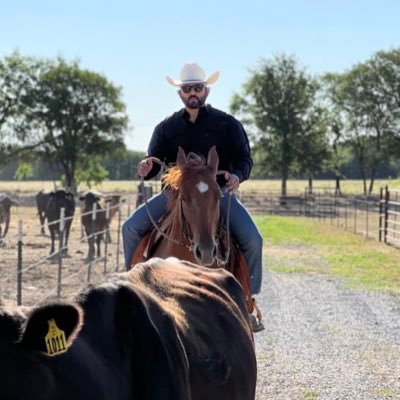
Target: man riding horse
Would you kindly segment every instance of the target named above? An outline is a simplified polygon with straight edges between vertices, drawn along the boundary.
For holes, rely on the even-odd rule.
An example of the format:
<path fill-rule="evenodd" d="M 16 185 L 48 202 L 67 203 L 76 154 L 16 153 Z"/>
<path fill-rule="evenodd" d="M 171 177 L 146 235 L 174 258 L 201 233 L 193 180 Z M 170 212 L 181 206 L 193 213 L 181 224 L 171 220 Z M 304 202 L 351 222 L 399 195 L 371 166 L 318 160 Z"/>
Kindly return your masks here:
<path fill-rule="evenodd" d="M 220 213 L 226 219 L 229 208 L 230 230 L 233 238 L 243 254 L 249 269 L 251 292 L 256 295 L 261 291 L 262 271 L 262 237 L 250 215 L 235 194 L 241 182 L 248 179 L 253 165 L 248 138 L 242 124 L 232 116 L 205 103 L 210 91 L 209 85 L 215 83 L 219 77 L 218 71 L 206 79 L 204 71 L 196 63 L 184 64 L 178 81 L 167 76 L 167 82 L 178 88 L 178 94 L 184 104 L 184 108 L 167 118 L 156 126 L 149 144 L 146 158 L 139 163 L 137 171 L 139 176 L 147 180 L 157 175 L 161 167 L 150 158 L 155 157 L 167 164 L 175 163 L 179 146 L 187 153 L 191 152 L 201 155 L 206 158 L 211 147 L 216 146 L 219 159 L 219 169 L 226 171 L 224 175 L 217 178 L 223 194 L 220 203 Z M 130 269 L 133 255 L 140 241 L 152 229 L 152 223 L 147 211 L 157 221 L 167 212 L 167 196 L 163 190 L 148 200 L 147 209 L 142 205 L 123 223 L 122 231 L 126 269 Z"/>

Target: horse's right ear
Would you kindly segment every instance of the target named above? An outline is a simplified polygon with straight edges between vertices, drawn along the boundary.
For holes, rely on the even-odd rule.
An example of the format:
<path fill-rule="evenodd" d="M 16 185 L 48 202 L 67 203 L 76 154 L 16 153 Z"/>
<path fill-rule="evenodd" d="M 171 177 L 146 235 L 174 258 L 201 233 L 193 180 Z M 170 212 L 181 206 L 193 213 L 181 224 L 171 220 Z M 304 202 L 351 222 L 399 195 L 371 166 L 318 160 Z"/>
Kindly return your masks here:
<path fill-rule="evenodd" d="M 178 148 L 177 161 L 177 166 L 180 167 L 186 165 L 187 161 L 185 153 L 182 147 L 179 146 Z"/>
<path fill-rule="evenodd" d="M 215 174 L 216 174 L 218 167 L 219 162 L 219 158 L 216 150 L 216 146 L 213 146 L 209 149 L 207 161 L 207 165 L 209 166 L 213 169 L 214 173 Z"/>

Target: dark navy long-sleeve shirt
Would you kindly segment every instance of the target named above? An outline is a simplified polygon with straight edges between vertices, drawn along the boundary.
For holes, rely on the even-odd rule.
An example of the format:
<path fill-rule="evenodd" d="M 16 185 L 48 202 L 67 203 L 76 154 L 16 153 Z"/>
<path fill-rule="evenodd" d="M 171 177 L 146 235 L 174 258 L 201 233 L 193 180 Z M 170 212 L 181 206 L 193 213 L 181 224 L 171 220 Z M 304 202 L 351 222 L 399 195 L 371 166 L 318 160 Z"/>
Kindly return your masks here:
<path fill-rule="evenodd" d="M 238 176 L 240 183 L 248 179 L 253 165 L 248 138 L 242 124 L 232 116 L 209 105 L 200 108 L 197 118 L 194 123 L 190 121 L 188 112 L 184 108 L 168 117 L 155 127 L 148 149 L 148 156 L 154 156 L 168 164 L 176 162 L 178 146 L 182 147 L 186 154 L 192 152 L 203 155 L 207 160 L 208 150 L 215 145 L 219 158 L 219 170 L 226 170 Z M 160 166 L 154 162 L 152 169 L 145 179 L 151 179 L 159 172 Z"/>

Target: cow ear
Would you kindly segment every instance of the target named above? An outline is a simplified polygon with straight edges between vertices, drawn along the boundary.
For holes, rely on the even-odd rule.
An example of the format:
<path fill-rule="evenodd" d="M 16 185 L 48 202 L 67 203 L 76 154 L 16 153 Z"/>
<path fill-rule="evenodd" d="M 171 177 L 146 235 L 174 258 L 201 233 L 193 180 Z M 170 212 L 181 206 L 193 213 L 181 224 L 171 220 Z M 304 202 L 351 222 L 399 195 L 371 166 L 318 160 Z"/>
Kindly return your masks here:
<path fill-rule="evenodd" d="M 212 146 L 209 151 L 208 154 L 207 161 L 207 165 L 211 167 L 214 173 L 215 174 L 216 174 L 218 169 L 219 159 L 216 149 L 216 146 Z"/>
<path fill-rule="evenodd" d="M 182 147 L 179 146 L 178 148 L 177 159 L 177 166 L 180 167 L 180 168 L 185 166 L 187 162 L 186 156 L 184 151 Z"/>
<path fill-rule="evenodd" d="M 75 339 L 82 326 L 83 316 L 83 310 L 78 304 L 49 304 L 34 310 L 28 319 L 22 335 L 21 345 L 31 350 L 46 353 L 51 356 L 56 356 L 66 351 Z"/>

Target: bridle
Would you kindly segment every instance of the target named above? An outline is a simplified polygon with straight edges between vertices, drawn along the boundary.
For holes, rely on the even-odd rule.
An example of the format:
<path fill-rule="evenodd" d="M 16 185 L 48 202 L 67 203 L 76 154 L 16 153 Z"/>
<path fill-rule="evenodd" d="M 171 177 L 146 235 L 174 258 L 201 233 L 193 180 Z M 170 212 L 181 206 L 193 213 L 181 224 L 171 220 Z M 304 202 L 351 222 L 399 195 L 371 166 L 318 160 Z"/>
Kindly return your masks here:
<path fill-rule="evenodd" d="M 179 205 L 180 209 L 182 226 L 182 236 L 189 242 L 189 246 L 185 241 L 179 241 L 173 238 L 161 229 L 156 222 L 152 216 L 149 209 L 146 195 L 144 189 L 142 195 L 145 207 L 150 220 L 155 229 L 165 238 L 170 241 L 177 245 L 182 247 L 186 247 L 189 251 L 193 252 L 194 250 L 192 234 L 186 222 L 185 217 L 183 213 L 182 201 L 182 197 L 180 192 L 178 196 L 180 204 Z M 218 267 L 226 265 L 228 261 L 230 252 L 230 212 L 231 198 L 232 194 L 229 193 L 227 216 L 226 220 L 226 224 L 227 246 L 224 259 L 221 260 L 219 257 L 215 257 Z M 169 168 L 167 164 L 155 157 L 149 157 L 147 158 L 158 164 L 165 169 Z M 221 175 L 227 172 L 223 170 L 219 170 L 215 175 Z M 141 177 L 141 182 L 143 188 L 144 186 L 144 179 L 145 178 Z"/>

